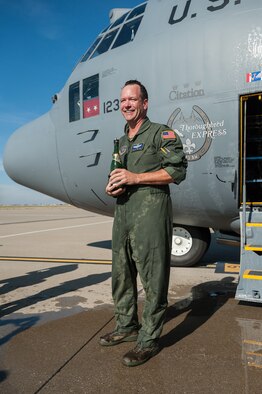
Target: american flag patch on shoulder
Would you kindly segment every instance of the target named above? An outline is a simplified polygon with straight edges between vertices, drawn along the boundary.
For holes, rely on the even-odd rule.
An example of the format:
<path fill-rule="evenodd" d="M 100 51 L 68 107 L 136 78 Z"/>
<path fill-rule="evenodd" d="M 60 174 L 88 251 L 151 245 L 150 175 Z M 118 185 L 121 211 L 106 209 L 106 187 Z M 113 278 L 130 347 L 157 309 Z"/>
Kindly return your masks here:
<path fill-rule="evenodd" d="M 172 130 L 166 130 L 168 131 L 163 131 L 162 134 L 162 139 L 176 139 L 176 135 L 174 131 Z"/>

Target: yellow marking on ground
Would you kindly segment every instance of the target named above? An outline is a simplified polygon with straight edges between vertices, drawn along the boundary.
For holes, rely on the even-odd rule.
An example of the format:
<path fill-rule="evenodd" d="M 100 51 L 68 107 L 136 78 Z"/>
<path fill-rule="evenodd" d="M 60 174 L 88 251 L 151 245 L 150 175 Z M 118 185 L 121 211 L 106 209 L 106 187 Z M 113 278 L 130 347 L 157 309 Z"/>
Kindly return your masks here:
<path fill-rule="evenodd" d="M 240 265 L 239 264 L 235 264 L 225 263 L 224 266 L 224 272 L 227 273 L 231 272 L 232 273 L 239 273 L 240 267 Z"/>
<path fill-rule="evenodd" d="M 10 257 L 4 256 L 0 256 L 0 261 L 18 261 L 39 262 L 60 263 L 67 263 L 88 264 L 104 264 L 111 265 L 113 261 L 109 260 L 89 259 L 71 259 L 55 258 L 51 258 L 31 257 L 20 257 L 14 256 Z"/>
<path fill-rule="evenodd" d="M 245 270 L 243 274 L 243 278 L 248 279 L 262 280 L 262 271 L 253 270 L 247 269 L 249 270 Z M 251 274 L 251 272 L 254 272 L 254 274 Z"/>

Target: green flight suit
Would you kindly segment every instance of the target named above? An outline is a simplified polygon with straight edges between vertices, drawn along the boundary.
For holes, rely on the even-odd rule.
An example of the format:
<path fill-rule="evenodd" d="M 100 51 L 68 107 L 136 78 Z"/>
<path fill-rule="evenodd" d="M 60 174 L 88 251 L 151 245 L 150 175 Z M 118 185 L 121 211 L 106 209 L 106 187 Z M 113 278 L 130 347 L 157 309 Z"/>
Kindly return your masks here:
<path fill-rule="evenodd" d="M 162 331 L 167 303 L 168 286 L 169 282 L 172 230 L 172 207 L 169 189 L 169 185 L 135 185 L 127 187 L 126 192 L 117 198 L 113 228 L 112 247 L 113 254 L 112 269 L 112 292 L 115 306 L 116 328 L 119 332 L 129 332 L 139 327 L 137 311 L 137 274 L 138 272 L 145 292 L 145 300 L 142 318 L 142 326 L 139 331 L 138 343 L 147 348 L 153 341 L 158 339 Z M 166 126 L 150 122 L 146 117 L 134 139 L 129 140 L 127 135 L 128 127 L 126 125 L 125 134 L 120 140 L 120 146 L 119 150 L 122 162 L 127 170 L 136 173 L 140 173 L 156 171 L 162 168 L 167 171 L 178 185 L 185 177 L 187 164 L 180 139 L 175 133 Z"/>

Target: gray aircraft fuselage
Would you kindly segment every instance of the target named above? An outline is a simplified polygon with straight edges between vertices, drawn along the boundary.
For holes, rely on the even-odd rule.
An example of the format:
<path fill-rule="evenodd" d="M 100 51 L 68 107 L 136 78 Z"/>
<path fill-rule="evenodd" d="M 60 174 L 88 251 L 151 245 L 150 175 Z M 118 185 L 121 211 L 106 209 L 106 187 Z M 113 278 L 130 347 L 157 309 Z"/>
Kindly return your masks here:
<path fill-rule="evenodd" d="M 126 80 L 138 79 L 147 87 L 149 95 L 149 108 L 148 115 L 151 121 L 167 124 L 170 128 L 175 129 L 181 138 L 189 162 L 186 180 L 179 185 L 171 185 L 174 223 L 185 225 L 239 232 L 239 213 L 241 188 L 240 171 L 240 96 L 254 92 L 262 91 L 262 83 L 259 73 L 262 57 L 262 1 L 256 0 L 149 0 L 142 15 L 142 20 L 133 37 L 126 43 L 104 51 L 100 48 L 94 56 L 91 49 L 76 66 L 61 92 L 56 95 L 52 109 L 41 117 L 17 130 L 11 137 L 5 149 L 4 166 L 9 176 L 19 183 L 63 201 L 88 210 L 113 215 L 115 200 L 105 194 L 113 147 L 113 138 L 123 135 L 124 121 L 119 108 L 120 91 Z M 94 85 L 96 92 L 89 96 L 87 90 Z M 126 24 L 133 29 L 130 21 L 119 24 L 120 28 Z M 111 26 L 107 31 L 115 32 Z"/>

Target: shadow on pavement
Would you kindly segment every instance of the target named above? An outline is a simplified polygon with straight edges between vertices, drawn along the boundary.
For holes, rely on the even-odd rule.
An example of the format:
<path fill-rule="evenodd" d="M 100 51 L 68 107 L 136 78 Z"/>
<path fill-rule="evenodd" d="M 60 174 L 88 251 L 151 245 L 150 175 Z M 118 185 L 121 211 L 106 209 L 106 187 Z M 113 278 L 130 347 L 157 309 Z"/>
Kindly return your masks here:
<path fill-rule="evenodd" d="M 0 310 L 0 317 L 13 313 L 21 309 L 35 304 L 38 302 L 55 297 L 65 294 L 69 292 L 73 291 L 102 282 L 108 279 L 112 274 L 108 272 L 104 272 L 106 273 L 93 274 L 86 277 L 80 278 L 65 282 L 54 287 L 42 290 L 38 293 L 28 297 L 17 300 L 1 305 Z"/>
<path fill-rule="evenodd" d="M 170 331 L 160 338 L 160 349 L 167 347 L 172 346 L 192 333 L 202 325 L 215 314 L 217 310 L 223 306 L 230 298 L 234 298 L 237 284 L 233 283 L 234 277 L 224 277 L 221 281 L 213 281 L 202 283 L 196 286 L 192 287 L 192 292 L 189 297 L 177 302 L 167 309 L 166 323 L 184 313 L 188 312 L 184 320 Z"/>
<path fill-rule="evenodd" d="M 86 277 L 76 279 L 62 283 L 52 288 L 45 289 L 36 294 L 31 295 L 27 297 L 9 302 L 1 305 L 0 308 L 0 317 L 4 317 L 18 311 L 23 308 L 34 305 L 41 301 L 60 296 L 73 291 L 105 281 L 111 276 L 111 273 L 105 272 L 106 273 L 93 274 Z M 34 285 L 43 282 L 48 277 L 77 269 L 77 264 L 69 266 L 54 267 L 44 270 L 32 272 L 21 277 L 7 279 L 1 282 L 6 283 L 5 288 L 6 292 L 22 287 Z M 23 318 L 13 316 L 9 319 L 3 318 L 0 322 L 0 327 L 7 332 L 0 340 L 0 346 L 8 342 L 13 337 L 25 330 L 35 325 L 39 321 L 40 317 L 36 316 L 32 316 Z M 14 326 L 13 332 L 3 327 L 9 325 Z"/>
<path fill-rule="evenodd" d="M 78 268 L 78 264 L 72 264 L 70 265 L 53 267 L 30 272 L 24 275 L 0 280 L 0 285 L 3 284 L 0 289 L 0 293 L 2 295 L 22 287 L 32 286 L 44 282 L 48 278 L 57 275 L 74 271 Z"/>
<path fill-rule="evenodd" d="M 110 240 L 103 240 L 105 241 L 101 241 L 89 243 L 88 242 L 87 246 L 98 247 L 96 248 L 110 249 L 108 250 L 112 249 L 112 241 Z"/>
<path fill-rule="evenodd" d="M 9 374 L 8 372 L 4 370 L 0 370 L 0 383 L 4 381 L 7 377 Z"/>
<path fill-rule="evenodd" d="M 33 326 L 38 322 L 39 318 L 35 316 L 31 317 L 29 317 L 14 319 L 5 319 L 0 322 L 0 327 L 6 326 L 10 325 L 15 326 L 15 329 L 11 332 L 8 333 L 0 339 L 0 346 L 6 343 L 21 332 Z M 1 382 L 1 377 L 0 380 Z"/>

